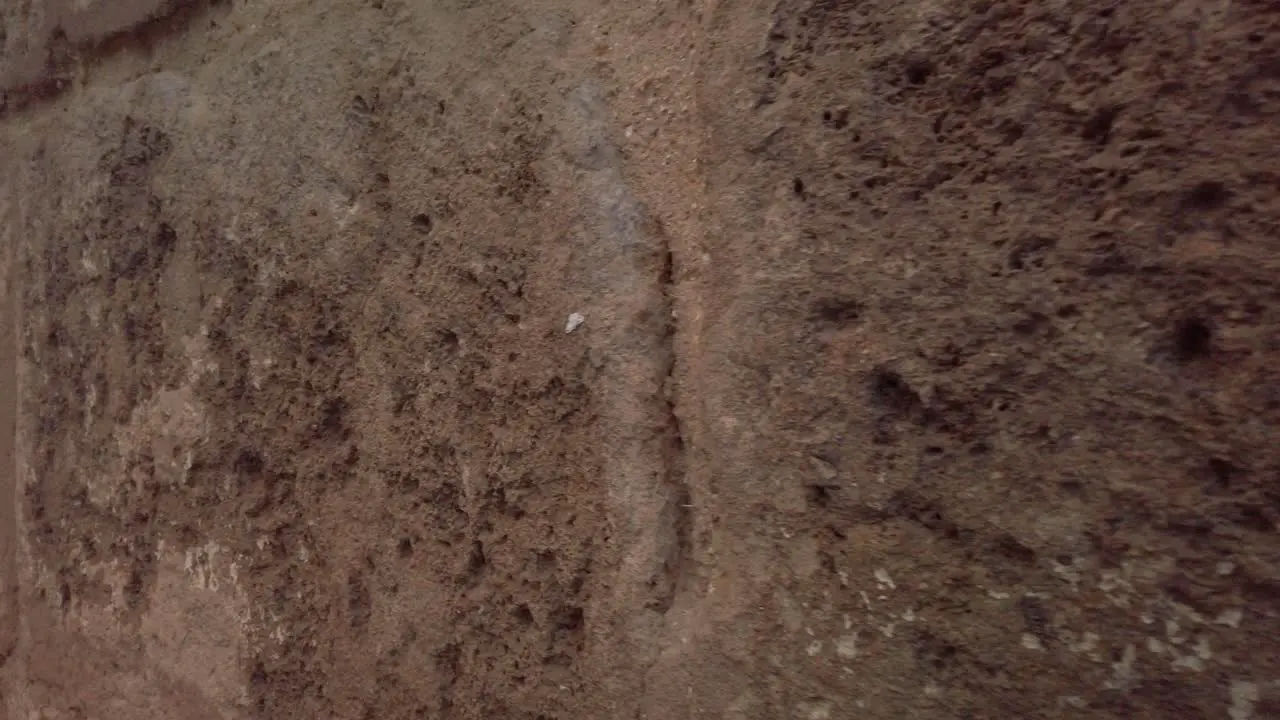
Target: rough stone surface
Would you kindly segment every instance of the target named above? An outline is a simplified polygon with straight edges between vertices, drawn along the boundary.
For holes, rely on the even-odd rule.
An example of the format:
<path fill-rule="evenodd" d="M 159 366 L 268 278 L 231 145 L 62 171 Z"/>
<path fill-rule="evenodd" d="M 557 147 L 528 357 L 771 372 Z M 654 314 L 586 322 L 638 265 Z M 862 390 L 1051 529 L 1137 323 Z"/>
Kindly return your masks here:
<path fill-rule="evenodd" d="M 1280 718 L 1280 116 L 1280 14 L 1268 2 L 1095 3 L 1082 0 L 952 3 L 828 0 L 593 2 L 582 0 L 223 0 L 24 2 L 0 6 L 0 463 L 0 597 L 0 705 L 10 718 L 507 718 L 533 720 L 620 718 Z"/>

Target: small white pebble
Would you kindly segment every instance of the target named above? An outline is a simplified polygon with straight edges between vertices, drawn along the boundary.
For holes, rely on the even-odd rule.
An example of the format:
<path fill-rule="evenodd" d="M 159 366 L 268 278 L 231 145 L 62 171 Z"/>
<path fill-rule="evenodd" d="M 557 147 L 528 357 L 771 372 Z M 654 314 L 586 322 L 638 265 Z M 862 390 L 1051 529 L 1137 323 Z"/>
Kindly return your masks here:
<path fill-rule="evenodd" d="M 569 315 L 566 323 L 565 330 L 566 334 L 573 332 L 585 322 L 585 316 L 579 313 L 575 312 Z"/>
<path fill-rule="evenodd" d="M 896 589 L 896 585 L 886 570 L 882 568 L 879 568 L 874 571 L 875 578 L 880 585 L 885 586 L 889 589 Z"/>
<path fill-rule="evenodd" d="M 851 659 L 857 657 L 857 647 L 856 645 L 857 637 L 856 633 L 839 638 L 836 642 L 836 651 L 838 656 L 847 659 Z"/>

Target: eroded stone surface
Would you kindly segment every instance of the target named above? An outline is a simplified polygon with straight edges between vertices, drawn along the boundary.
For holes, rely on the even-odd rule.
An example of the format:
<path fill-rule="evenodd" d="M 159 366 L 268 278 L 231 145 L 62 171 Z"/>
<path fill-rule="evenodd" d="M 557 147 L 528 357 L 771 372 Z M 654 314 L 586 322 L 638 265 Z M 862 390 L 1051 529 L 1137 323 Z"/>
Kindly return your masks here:
<path fill-rule="evenodd" d="M 0 577 L 4 703 L 12 717 L 500 717 L 533 718 L 1272 717 L 1278 713 L 1276 496 L 1275 277 L 1275 21 L 1259 6 L 1047 4 L 951 6 L 916 3 L 433 3 L 7 4 L 0 77 L 35 57 L 0 109 L 0 252 L 11 341 L 0 376 L 18 438 L 0 488 Z"/>

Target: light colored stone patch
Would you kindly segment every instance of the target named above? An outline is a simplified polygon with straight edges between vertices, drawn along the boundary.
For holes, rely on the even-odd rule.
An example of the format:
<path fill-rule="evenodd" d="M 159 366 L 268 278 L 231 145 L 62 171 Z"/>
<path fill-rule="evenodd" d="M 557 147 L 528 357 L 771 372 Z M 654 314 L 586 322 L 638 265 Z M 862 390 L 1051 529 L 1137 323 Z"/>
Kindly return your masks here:
<path fill-rule="evenodd" d="M 121 616 L 126 608 L 124 593 L 129 578 L 116 559 L 108 562 L 81 563 L 80 570 L 87 583 L 106 588 L 109 598 L 105 606 L 85 601 L 81 598 L 73 598 L 67 612 L 68 622 L 78 626 L 86 636 L 109 642 L 118 640 Z M 51 597 L 55 606 L 62 605 L 63 599 L 56 593 Z"/>
<path fill-rule="evenodd" d="M 858 636 L 856 632 L 839 638 L 835 643 L 836 654 L 840 657 L 846 659 L 854 659 L 858 656 L 857 642 Z"/>
<path fill-rule="evenodd" d="M 1104 570 L 1100 572 L 1099 588 L 1106 596 L 1113 606 L 1121 608 L 1128 608 L 1135 589 L 1130 581 L 1131 568 L 1127 564 L 1119 570 Z"/>
<path fill-rule="evenodd" d="M 802 720 L 828 720 L 833 717 L 833 712 L 835 707 L 832 701 L 824 699 L 812 699 L 814 700 L 802 701 L 796 705 L 796 717 Z"/>
<path fill-rule="evenodd" d="M 148 659 L 162 670 L 194 685 L 228 718 L 239 716 L 239 710 L 248 700 L 240 669 L 246 646 L 247 599 L 233 581 L 234 565 L 225 562 L 215 565 L 216 559 L 227 554 L 211 543 L 180 556 L 174 553 L 162 553 L 158 562 L 157 575 L 148 610 L 142 618 L 140 632 Z"/>
<path fill-rule="evenodd" d="M 1212 651 L 1208 637 L 1200 636 L 1191 651 L 1184 655 L 1179 655 L 1173 648 L 1169 648 L 1174 656 L 1172 664 L 1174 670 L 1187 670 L 1195 672 L 1202 672 L 1207 668 L 1207 663 L 1212 657 Z"/>
<path fill-rule="evenodd" d="M 1214 620 L 1215 624 L 1221 625 L 1235 629 L 1240 627 L 1243 617 L 1243 611 L 1240 609 L 1228 609 L 1219 614 Z"/>
<path fill-rule="evenodd" d="M 1073 591 L 1077 591 L 1082 580 L 1083 576 L 1082 568 L 1083 560 L 1076 558 L 1069 563 L 1060 563 L 1056 559 L 1052 561 L 1052 572 L 1063 581 L 1069 584 Z"/>
<path fill-rule="evenodd" d="M 801 536 L 793 539 L 788 545 L 789 563 L 797 578 L 804 579 L 812 577 L 820 568 L 819 548 L 817 539 L 810 536 Z"/>
<path fill-rule="evenodd" d="M 218 363 L 210 357 L 208 338 L 208 328 L 202 325 L 199 332 L 196 336 L 184 338 L 182 342 L 183 348 L 187 355 L 190 364 L 188 372 L 188 381 L 193 384 L 206 376 L 217 374 L 218 368 Z"/>
<path fill-rule="evenodd" d="M 192 581 L 195 586 L 202 589 L 215 591 L 219 590 L 220 580 L 217 566 L 219 555 L 223 552 L 221 547 L 213 542 L 209 542 L 204 545 L 187 549 L 184 554 L 183 571 Z M 235 574 L 235 564 L 229 564 L 227 574 L 234 582 Z"/>
<path fill-rule="evenodd" d="M 1229 698 L 1228 717 L 1232 720 L 1250 720 L 1254 715 L 1254 707 L 1260 698 L 1259 688 L 1255 683 L 1241 680 L 1232 680 L 1229 687 Z"/>
<path fill-rule="evenodd" d="M 1112 664 L 1112 677 L 1105 682 L 1108 689 L 1122 690 L 1126 691 L 1131 689 L 1138 684 L 1140 677 L 1135 667 L 1137 658 L 1137 648 L 1132 644 L 1127 644 L 1123 651 L 1120 661 Z"/>
<path fill-rule="evenodd" d="M 1063 638 L 1069 651 L 1076 654 L 1082 654 L 1095 662 L 1101 662 L 1100 644 L 1102 638 L 1096 633 L 1086 630 L 1078 639 L 1069 631 L 1063 631 Z"/>
<path fill-rule="evenodd" d="M 897 585 L 886 570 L 882 568 L 879 568 L 874 571 L 874 576 L 877 582 L 878 587 L 881 591 L 888 590 L 892 590 L 896 589 Z"/>
<path fill-rule="evenodd" d="M 146 404 L 135 409 L 128 424 L 116 431 L 116 445 L 123 468 L 132 465 L 135 458 L 147 457 L 151 458 L 155 481 L 171 485 L 184 485 L 192 460 L 191 450 L 208 432 L 207 415 L 202 403 L 197 399 L 191 385 L 172 390 L 161 390 Z M 151 480 L 139 471 L 126 478 L 108 476 L 86 479 L 91 502 L 100 507 L 110 507 L 116 500 L 124 481 L 139 485 Z"/>

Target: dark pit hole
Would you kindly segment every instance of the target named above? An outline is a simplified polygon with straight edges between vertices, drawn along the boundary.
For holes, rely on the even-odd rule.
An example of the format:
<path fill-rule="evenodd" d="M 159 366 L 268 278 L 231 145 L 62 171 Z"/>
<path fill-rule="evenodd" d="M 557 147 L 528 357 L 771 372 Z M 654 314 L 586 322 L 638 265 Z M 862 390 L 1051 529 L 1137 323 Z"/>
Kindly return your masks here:
<path fill-rule="evenodd" d="M 443 330 L 438 333 L 438 339 L 440 347 L 450 354 L 456 352 L 460 345 L 460 341 L 458 335 L 451 330 Z"/>
<path fill-rule="evenodd" d="M 832 505 L 834 498 L 833 499 L 834 488 L 830 486 L 819 484 L 809 484 L 806 489 L 807 499 L 810 505 L 825 509 Z"/>
<path fill-rule="evenodd" d="M 944 669 L 949 661 L 953 659 L 957 653 L 957 649 L 955 645 L 948 643 L 938 649 L 937 655 L 933 662 L 934 667 L 938 669 Z"/>
<path fill-rule="evenodd" d="M 256 451 L 252 449 L 242 449 L 237 456 L 233 464 L 233 469 L 237 472 L 246 475 L 254 476 L 262 472 L 265 464 L 261 455 Z"/>
<path fill-rule="evenodd" d="M 1083 139 L 1100 144 L 1106 144 L 1110 137 L 1114 123 L 1120 112 L 1120 108 L 1116 106 L 1107 106 L 1096 111 L 1085 124 L 1082 133 Z"/>
<path fill-rule="evenodd" d="M 1027 267 L 1043 268 L 1045 260 L 1045 255 L 1055 247 L 1057 243 L 1056 239 L 1048 237 L 1034 236 L 1018 240 L 1011 248 L 1007 262 L 1009 268 L 1016 270 L 1021 270 Z"/>
<path fill-rule="evenodd" d="M 833 129 L 840 130 L 844 129 L 848 126 L 849 118 L 849 110 L 846 108 L 842 108 L 835 111 L 825 110 L 822 115 L 823 124 Z"/>
<path fill-rule="evenodd" d="M 534 617 L 530 608 L 525 604 L 519 604 L 513 611 L 513 615 L 518 622 L 524 625 L 532 625 L 534 622 Z"/>
<path fill-rule="evenodd" d="M 402 558 L 408 558 L 412 556 L 414 551 L 411 539 L 406 537 L 400 540 L 397 546 L 397 553 Z"/>
<path fill-rule="evenodd" d="M 157 243 L 161 250 L 166 252 L 172 249 L 177 241 L 177 235 L 173 228 L 166 223 L 161 223 L 158 230 L 157 237 Z"/>
<path fill-rule="evenodd" d="M 1048 317 L 1038 312 L 1032 312 L 1015 322 L 1012 329 L 1017 334 L 1025 336 L 1035 334 L 1040 330 L 1048 325 Z"/>
<path fill-rule="evenodd" d="M 999 555 L 1017 564 L 1029 567 L 1035 564 L 1037 557 L 1036 552 L 1011 535 L 1003 534 L 993 541 L 992 550 Z"/>
<path fill-rule="evenodd" d="M 1174 329 L 1173 338 L 1175 357 L 1181 363 L 1189 363 L 1206 357 L 1210 354 L 1213 334 L 1210 325 L 1204 320 L 1197 317 L 1188 317 L 1178 322 Z"/>
<path fill-rule="evenodd" d="M 1019 610 L 1027 630 L 1038 637 L 1043 637 L 1047 632 L 1050 622 L 1050 614 L 1037 597 L 1025 596 L 1018 601 Z"/>
<path fill-rule="evenodd" d="M 1261 533 L 1270 533 L 1276 530 L 1276 526 L 1261 507 L 1253 505 L 1243 505 L 1238 508 L 1238 524 L 1248 529 Z"/>
<path fill-rule="evenodd" d="M 814 308 L 815 319 L 821 322 L 838 325 L 850 323 L 859 319 L 863 309 L 862 303 L 854 299 L 842 298 L 832 298 L 817 303 Z"/>
<path fill-rule="evenodd" d="M 584 610 L 580 607 L 573 606 L 563 608 L 556 614 L 555 625 L 557 630 L 568 632 L 572 632 L 581 629 L 584 623 Z"/>
<path fill-rule="evenodd" d="M 418 213 L 412 217 L 412 223 L 415 229 L 423 234 L 430 233 L 433 228 L 433 221 L 429 214 L 423 213 Z"/>
<path fill-rule="evenodd" d="M 472 542 L 470 553 L 468 557 L 467 569 L 469 573 L 476 574 L 482 571 L 487 565 L 487 561 L 482 542 L 478 540 Z"/>
<path fill-rule="evenodd" d="M 538 568 L 542 570 L 554 570 L 557 566 L 557 558 L 555 553 L 550 550 L 542 550 L 535 555 Z"/>
<path fill-rule="evenodd" d="M 870 384 L 873 400 L 880 406 L 901 412 L 905 412 L 915 408 L 921 403 L 918 395 L 900 374 L 892 370 L 881 368 L 873 373 Z"/>
<path fill-rule="evenodd" d="M 934 70 L 933 64 L 928 58 L 919 56 L 912 56 L 907 59 L 905 65 L 905 77 L 910 84 L 919 86 L 927 82 Z"/>
<path fill-rule="evenodd" d="M 833 576 L 837 574 L 838 570 L 835 559 L 830 553 L 824 552 L 819 552 L 819 558 L 820 566 L 825 573 L 829 576 Z"/>
<path fill-rule="evenodd" d="M 1226 204 L 1232 195 L 1223 182 L 1216 181 L 1203 181 L 1190 188 L 1184 196 L 1182 204 L 1184 208 L 1202 211 L 1217 209 Z"/>
<path fill-rule="evenodd" d="M 140 574 L 137 570 L 132 570 L 123 589 L 126 605 L 130 609 L 135 609 L 141 606 L 144 599 L 144 587 L 143 580 Z"/>
<path fill-rule="evenodd" d="M 345 425 L 344 420 L 347 404 L 344 398 L 330 398 L 321 406 L 321 416 L 319 427 L 321 434 L 328 436 L 344 435 Z"/>
<path fill-rule="evenodd" d="M 793 179 L 792 189 L 794 194 L 799 198 L 803 200 L 806 196 L 805 189 L 805 184 L 802 179 L 797 177 Z"/>
<path fill-rule="evenodd" d="M 1217 487 L 1223 490 L 1229 490 L 1233 480 L 1239 472 L 1237 467 L 1228 461 L 1218 458 L 1213 458 L 1209 460 L 1209 470 Z"/>

